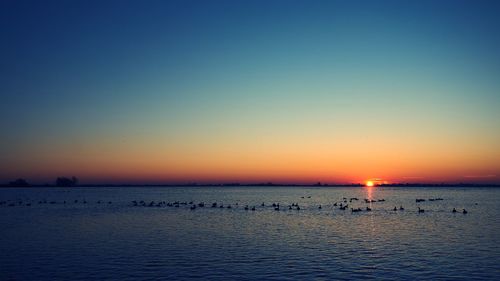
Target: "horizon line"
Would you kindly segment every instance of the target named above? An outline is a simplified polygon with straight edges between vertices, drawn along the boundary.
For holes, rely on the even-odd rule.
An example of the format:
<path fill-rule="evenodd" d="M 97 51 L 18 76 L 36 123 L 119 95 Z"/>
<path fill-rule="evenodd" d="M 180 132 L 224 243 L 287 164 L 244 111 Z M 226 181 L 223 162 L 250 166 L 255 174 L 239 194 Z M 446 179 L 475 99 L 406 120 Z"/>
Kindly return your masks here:
<path fill-rule="evenodd" d="M 184 183 L 159 183 L 155 184 L 141 183 L 105 183 L 79 184 L 62 186 L 55 184 L 50 184 L 46 183 L 42 184 L 37 184 L 17 185 L 11 182 L 12 183 L 0 184 L 0 187 L 198 187 L 230 187 L 241 186 L 246 187 L 271 186 L 275 186 L 318 187 L 364 187 L 367 185 L 363 183 L 323 183 L 319 182 L 313 183 L 277 183 L 269 182 L 249 183 L 231 182 L 209 183 L 186 182 Z M 459 183 L 444 182 L 436 183 L 424 182 L 416 183 L 400 182 L 398 183 L 385 183 L 375 184 L 374 187 L 500 187 L 500 183 L 471 183 L 457 182 Z"/>

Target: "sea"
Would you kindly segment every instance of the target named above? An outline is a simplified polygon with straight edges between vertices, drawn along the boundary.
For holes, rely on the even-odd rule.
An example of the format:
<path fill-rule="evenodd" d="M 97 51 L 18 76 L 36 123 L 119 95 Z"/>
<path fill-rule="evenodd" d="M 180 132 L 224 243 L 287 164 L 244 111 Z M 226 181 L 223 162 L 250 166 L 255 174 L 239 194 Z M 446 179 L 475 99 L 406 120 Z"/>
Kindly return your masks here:
<path fill-rule="evenodd" d="M 0 188 L 0 280 L 295 280 L 500 280 L 500 187 L 350 187 L 246 186 L 174 187 L 157 187 Z"/>

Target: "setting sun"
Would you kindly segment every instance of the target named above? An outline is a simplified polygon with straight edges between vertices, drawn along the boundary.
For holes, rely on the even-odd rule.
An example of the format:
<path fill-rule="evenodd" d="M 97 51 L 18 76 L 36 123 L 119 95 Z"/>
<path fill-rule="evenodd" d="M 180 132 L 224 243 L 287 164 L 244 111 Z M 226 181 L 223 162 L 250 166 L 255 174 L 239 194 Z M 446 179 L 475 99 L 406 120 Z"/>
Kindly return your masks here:
<path fill-rule="evenodd" d="M 373 187 L 374 186 L 374 182 L 372 181 L 367 181 L 366 184 L 367 187 Z"/>

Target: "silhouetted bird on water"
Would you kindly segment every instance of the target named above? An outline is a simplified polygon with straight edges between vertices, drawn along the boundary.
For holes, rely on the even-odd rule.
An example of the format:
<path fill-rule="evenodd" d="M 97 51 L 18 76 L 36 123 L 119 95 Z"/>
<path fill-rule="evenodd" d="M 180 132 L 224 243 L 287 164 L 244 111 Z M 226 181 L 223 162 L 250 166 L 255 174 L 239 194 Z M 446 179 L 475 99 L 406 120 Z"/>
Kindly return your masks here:
<path fill-rule="evenodd" d="M 403 211 L 401 210 L 404 210 L 403 206 L 401 205 L 399 209 L 399 210 Z"/>
<path fill-rule="evenodd" d="M 372 209 L 368 207 L 366 207 L 366 211 L 372 211 Z"/>
<path fill-rule="evenodd" d="M 418 208 L 418 212 L 420 213 L 424 213 L 425 211 L 425 210 L 420 208 L 419 206 Z"/>
<path fill-rule="evenodd" d="M 322 209 L 322 207 L 323 206 L 319 205 L 318 209 Z"/>
<path fill-rule="evenodd" d="M 452 213 L 456 213 L 458 211 L 454 208 L 453 207 Z"/>
<path fill-rule="evenodd" d="M 464 214 L 467 214 L 468 213 L 464 208 L 462 213 Z"/>
<path fill-rule="evenodd" d="M 264 201 L 261 205 L 262 206 L 264 207 L 265 205 Z"/>
<path fill-rule="evenodd" d="M 195 210 L 196 209 L 196 205 L 192 205 L 190 208 L 191 210 Z"/>
<path fill-rule="evenodd" d="M 254 205 L 251 209 L 253 211 L 257 210 L 256 209 Z"/>
<path fill-rule="evenodd" d="M 245 210 L 249 210 L 249 208 L 247 204 L 244 208 Z"/>

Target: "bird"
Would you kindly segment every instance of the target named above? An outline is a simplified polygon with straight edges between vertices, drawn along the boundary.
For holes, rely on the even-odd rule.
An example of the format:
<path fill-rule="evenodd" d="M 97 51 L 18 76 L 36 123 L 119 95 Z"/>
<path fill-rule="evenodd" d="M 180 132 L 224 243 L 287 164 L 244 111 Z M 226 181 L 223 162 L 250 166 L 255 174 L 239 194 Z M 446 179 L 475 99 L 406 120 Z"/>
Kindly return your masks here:
<path fill-rule="evenodd" d="M 257 210 L 256 209 L 254 205 L 251 209 L 253 211 Z"/>
<path fill-rule="evenodd" d="M 323 206 L 319 205 L 318 209 L 322 209 L 322 207 Z"/>
<path fill-rule="evenodd" d="M 404 210 L 403 206 L 401 205 L 399 209 L 399 210 L 403 211 L 401 210 Z"/>
<path fill-rule="evenodd" d="M 393 209 L 393 211 L 397 211 L 397 207 L 395 206 Z"/>
<path fill-rule="evenodd" d="M 462 213 L 464 214 L 467 214 L 468 213 L 464 208 Z"/>
<path fill-rule="evenodd" d="M 372 211 L 372 209 L 368 207 L 366 207 L 366 211 Z"/>
<path fill-rule="evenodd" d="M 453 207 L 452 213 L 456 213 L 458 211 L 454 208 Z"/>
<path fill-rule="evenodd" d="M 418 212 L 420 213 L 424 213 L 425 211 L 425 210 L 420 208 L 419 206 L 418 208 Z"/>

